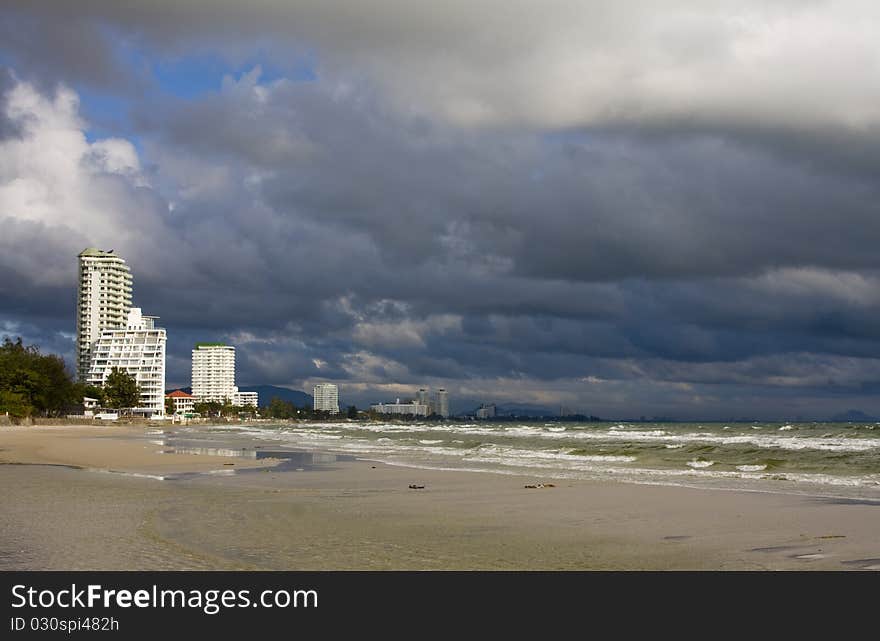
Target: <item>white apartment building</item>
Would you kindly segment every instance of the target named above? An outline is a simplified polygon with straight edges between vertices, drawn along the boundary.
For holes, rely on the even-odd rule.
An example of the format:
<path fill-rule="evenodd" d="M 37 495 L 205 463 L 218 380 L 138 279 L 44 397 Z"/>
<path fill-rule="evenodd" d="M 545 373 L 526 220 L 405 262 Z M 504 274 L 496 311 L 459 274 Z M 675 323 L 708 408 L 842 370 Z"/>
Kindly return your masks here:
<path fill-rule="evenodd" d="M 235 387 L 232 401 L 234 405 L 242 407 L 247 406 L 258 407 L 258 392 L 248 392 L 238 391 L 238 387 Z"/>
<path fill-rule="evenodd" d="M 124 260 L 115 254 L 113 250 L 105 251 L 88 247 L 78 255 L 79 269 L 77 312 L 77 322 L 76 369 L 78 381 L 86 381 L 90 374 L 90 363 L 93 345 L 101 336 L 103 329 L 125 329 L 132 300 L 132 277 L 129 269 Z"/>
<path fill-rule="evenodd" d="M 194 412 L 194 406 L 195 400 L 193 396 L 180 390 L 176 390 L 166 395 L 166 399 L 171 399 L 173 404 L 173 413 L 180 415 Z"/>
<path fill-rule="evenodd" d="M 235 347 L 219 343 L 197 343 L 192 352 L 192 394 L 198 402 L 220 402 L 233 401 L 237 389 L 235 385 Z"/>
<path fill-rule="evenodd" d="M 476 419 L 487 419 L 496 417 L 496 405 L 492 404 L 482 404 L 480 408 L 476 412 Z"/>
<path fill-rule="evenodd" d="M 235 384 L 235 347 L 226 345 L 222 343 L 197 343 L 192 352 L 192 394 L 196 402 L 229 402 L 237 406 L 249 406 L 258 407 L 258 392 L 241 392 Z"/>
<path fill-rule="evenodd" d="M 417 399 L 418 403 L 429 407 L 428 414 L 433 413 L 433 409 L 432 402 L 429 396 L 429 390 L 426 388 L 420 388 L 417 394 Z"/>
<path fill-rule="evenodd" d="M 408 403 L 401 403 L 399 398 L 395 403 L 381 403 L 370 405 L 372 411 L 383 414 L 419 416 L 428 416 L 430 413 L 430 407 L 415 400 Z"/>
<path fill-rule="evenodd" d="M 89 384 L 103 387 L 107 378 L 115 367 L 126 372 L 135 378 L 141 392 L 138 407 L 130 408 L 135 413 L 147 416 L 164 416 L 166 335 L 165 329 L 155 327 L 156 317 L 142 315 L 141 308 L 130 308 L 126 324 L 121 329 L 105 329 L 92 346 L 89 371 L 86 379 Z"/>
<path fill-rule="evenodd" d="M 444 418 L 449 418 L 449 409 L 448 392 L 443 388 L 439 388 L 436 394 L 433 409 L 434 413 Z"/>
<path fill-rule="evenodd" d="M 338 393 L 338 389 L 337 385 L 329 383 L 319 383 L 314 386 L 313 391 L 313 409 L 317 411 L 327 411 L 333 414 L 339 414 Z"/>

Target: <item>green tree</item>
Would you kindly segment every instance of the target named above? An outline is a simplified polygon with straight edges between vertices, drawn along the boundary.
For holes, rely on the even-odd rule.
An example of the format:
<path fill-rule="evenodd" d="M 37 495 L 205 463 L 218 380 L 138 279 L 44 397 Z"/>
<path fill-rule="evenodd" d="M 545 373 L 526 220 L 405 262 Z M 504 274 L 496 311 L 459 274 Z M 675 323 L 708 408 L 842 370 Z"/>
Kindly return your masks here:
<path fill-rule="evenodd" d="M 356 407 L 357 406 L 351 405 L 347 407 L 347 417 L 350 419 L 356 419 L 358 416 L 358 411 Z"/>
<path fill-rule="evenodd" d="M 104 394 L 106 403 L 110 408 L 119 409 L 133 408 L 138 405 L 140 397 L 140 389 L 134 377 L 125 371 L 118 368 L 114 367 L 111 372 L 106 378 L 104 386 Z"/>
<path fill-rule="evenodd" d="M 38 413 L 46 416 L 61 415 L 71 404 L 81 402 L 81 398 L 76 400 L 76 388 L 62 358 L 55 355 L 42 355 L 37 346 L 24 346 L 20 337 L 14 342 L 7 336 L 0 347 L 0 411 L 7 412 L 14 416 L 21 417 Z"/>
<path fill-rule="evenodd" d="M 82 403 L 84 397 L 96 399 L 101 407 L 104 403 L 104 390 L 99 387 L 82 383 L 75 383 L 73 387 L 74 395 L 74 400 L 77 404 Z"/>
<path fill-rule="evenodd" d="M 276 397 L 272 397 L 269 404 L 264 413 L 268 418 L 283 419 L 288 419 L 297 416 L 297 408 L 292 402 Z"/>
<path fill-rule="evenodd" d="M 165 397 L 165 410 L 166 414 L 174 414 L 174 402 L 172 398 Z"/>
<path fill-rule="evenodd" d="M 215 401 L 211 401 L 207 402 L 203 402 L 194 404 L 194 411 L 203 416 L 218 416 L 220 411 L 222 408 L 222 404 Z"/>

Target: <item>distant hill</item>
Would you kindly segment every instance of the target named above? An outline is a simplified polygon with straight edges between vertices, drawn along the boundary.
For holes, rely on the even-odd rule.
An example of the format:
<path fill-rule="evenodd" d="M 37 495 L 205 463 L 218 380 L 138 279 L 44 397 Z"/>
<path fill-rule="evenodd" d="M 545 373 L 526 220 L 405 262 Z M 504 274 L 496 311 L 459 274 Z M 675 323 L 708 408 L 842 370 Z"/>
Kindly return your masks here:
<path fill-rule="evenodd" d="M 192 394 L 192 388 L 190 387 L 184 387 L 182 388 L 165 389 L 165 393 L 168 394 L 174 391 L 182 391 L 188 394 Z"/>
<path fill-rule="evenodd" d="M 259 385 L 255 386 L 243 386 L 238 389 L 243 392 L 257 392 L 260 406 L 267 407 L 273 398 L 279 398 L 285 401 L 291 402 L 298 407 L 312 407 L 313 403 L 313 396 L 304 392 L 284 387 L 269 385 Z M 193 392 L 191 387 L 175 388 L 190 394 Z M 175 390 L 165 390 L 168 393 Z"/>
<path fill-rule="evenodd" d="M 259 397 L 259 404 L 264 407 L 269 405 L 273 397 L 286 401 L 291 402 L 298 407 L 308 406 L 312 408 L 313 402 L 313 396 L 304 392 L 284 387 L 269 385 L 257 385 L 255 386 L 243 386 L 238 389 L 244 392 L 257 392 Z"/>
<path fill-rule="evenodd" d="M 546 407 L 528 404 L 507 404 L 496 406 L 496 416 L 542 417 L 557 416 L 559 412 Z"/>
<path fill-rule="evenodd" d="M 873 422 L 878 420 L 877 417 L 870 416 L 859 410 L 851 409 L 845 412 L 829 417 L 827 420 L 831 422 Z"/>

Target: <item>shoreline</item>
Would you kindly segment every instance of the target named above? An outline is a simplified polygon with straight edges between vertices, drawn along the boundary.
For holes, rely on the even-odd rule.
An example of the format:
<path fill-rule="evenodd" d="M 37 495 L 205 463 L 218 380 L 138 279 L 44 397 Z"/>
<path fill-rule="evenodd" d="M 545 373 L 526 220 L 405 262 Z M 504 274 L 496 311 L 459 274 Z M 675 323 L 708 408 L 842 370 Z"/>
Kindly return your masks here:
<path fill-rule="evenodd" d="M 310 459 L 240 458 L 231 449 L 222 455 L 160 453 L 143 427 L 0 427 L 0 480 L 7 490 L 0 497 L 0 569 L 108 569 L 497 570 L 880 570 L 880 503 L 787 494 L 582 480 L 551 480 L 536 476 L 415 468 L 313 453 Z M 90 462 L 80 470 L 57 466 Z M 106 457 L 119 455 L 122 460 L 111 465 Z M 162 483 L 136 474 L 162 476 Z M 93 473 L 114 470 L 123 474 Z"/>

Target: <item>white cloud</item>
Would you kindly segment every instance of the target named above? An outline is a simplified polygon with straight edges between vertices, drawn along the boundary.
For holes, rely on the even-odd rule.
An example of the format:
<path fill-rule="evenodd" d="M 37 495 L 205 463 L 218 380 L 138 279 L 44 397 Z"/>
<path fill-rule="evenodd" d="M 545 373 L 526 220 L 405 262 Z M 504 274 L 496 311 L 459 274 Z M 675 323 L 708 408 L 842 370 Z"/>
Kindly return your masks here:
<path fill-rule="evenodd" d="M 162 220 L 158 216 L 156 195 L 148 189 L 135 147 L 127 140 L 110 138 L 90 143 L 85 134 L 85 124 L 78 112 L 78 99 L 75 93 L 62 86 L 51 96 L 43 95 L 27 82 L 17 82 L 5 97 L 6 116 L 20 127 L 20 135 L 0 140 L 0 220 L 4 233 L 0 244 L 6 265 L 29 276 L 37 285 L 70 284 L 75 278 L 75 271 L 70 267 L 79 251 L 88 245 L 118 250 L 127 257 L 142 256 L 143 237 L 162 237 Z"/>
<path fill-rule="evenodd" d="M 46 0 L 18 0 L 23 11 L 46 12 L 63 22 L 75 17 L 118 26 L 123 32 L 140 34 L 159 51 L 176 54 L 210 42 L 236 62 L 252 53 L 254 38 L 273 44 L 265 49 L 282 66 L 307 50 L 317 62 L 319 73 L 332 75 L 339 88 L 354 86 L 365 78 L 384 88 L 400 109 L 436 115 L 464 125 L 531 124 L 540 127 L 566 127 L 611 121 L 677 118 L 772 123 L 783 127 L 824 125 L 862 130 L 880 123 L 880 51 L 880 11 L 876 3 L 863 0 L 760 2 L 756 0 L 616 0 L 452 0 L 430 4 L 400 0 L 253 0 L 245 4 L 234 0 L 160 0 L 134 6 L 107 0 L 64 8 Z M 250 76 L 240 90 L 263 92 Z"/>

